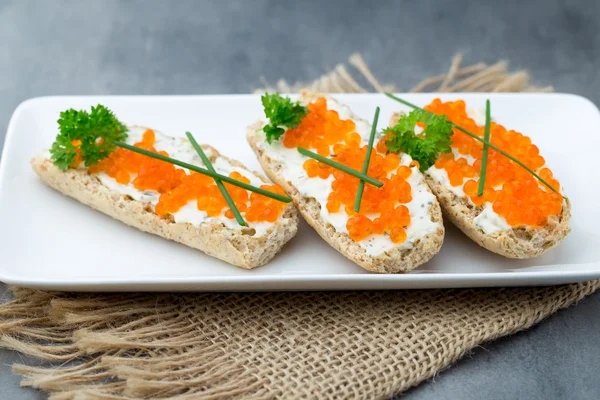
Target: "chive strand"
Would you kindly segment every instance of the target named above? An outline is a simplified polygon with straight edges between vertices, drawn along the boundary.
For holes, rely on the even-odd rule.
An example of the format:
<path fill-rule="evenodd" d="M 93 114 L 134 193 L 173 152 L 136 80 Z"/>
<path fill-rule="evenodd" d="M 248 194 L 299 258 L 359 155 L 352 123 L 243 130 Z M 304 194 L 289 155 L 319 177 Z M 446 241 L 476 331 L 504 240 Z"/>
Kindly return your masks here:
<path fill-rule="evenodd" d="M 114 141 L 116 146 L 159 160 L 186 168 L 190 170 L 222 181 L 233 185 L 262 195 L 285 203 L 291 203 L 291 198 L 260 188 L 244 183 L 224 175 L 208 171 L 208 170 L 185 162 L 137 147 L 118 141 Z"/>
<path fill-rule="evenodd" d="M 375 113 L 373 121 L 367 149 L 366 153 L 366 157 L 363 165 L 362 174 L 367 175 L 369 165 L 376 132 L 380 109 L 380 107 L 376 107 Z M 359 213 L 361 204 L 364 189 L 365 182 L 362 178 L 359 182 L 359 184 L 354 206 L 354 211 Z"/>
<path fill-rule="evenodd" d="M 359 179 L 361 179 L 370 184 L 374 186 L 379 187 L 383 186 L 383 183 L 357 171 L 342 164 L 325 157 L 301 147 L 298 147 L 297 149 L 299 153 L 304 155 L 310 158 L 314 159 L 348 174 Z"/>
<path fill-rule="evenodd" d="M 475 134 L 470 132 L 464 128 L 453 123 L 452 124 L 453 126 L 463 132 L 481 142 L 488 145 L 491 148 L 497 151 L 517 164 L 523 168 L 537 179 L 543 184 L 547 187 L 554 192 L 558 193 L 559 192 L 530 168 L 526 165 L 517 159 L 496 146 L 489 142 L 486 142 Z M 566 199 L 563 195 L 562 197 Z"/>
<path fill-rule="evenodd" d="M 478 191 L 478 195 L 480 198 L 483 194 L 485 181 L 486 177 L 488 153 L 489 147 L 487 143 L 484 143 L 483 148 L 482 161 L 480 173 L 480 177 Z M 486 101 L 486 119 L 484 135 L 484 140 L 489 143 L 490 140 L 490 124 L 491 120 L 490 101 L 488 98 Z"/>
<path fill-rule="evenodd" d="M 475 134 L 456 124 L 450 121 L 449 121 L 451 125 L 464 133 L 481 142 L 488 145 L 491 148 L 497 151 L 526 170 L 543 184 L 554 192 L 559 192 L 530 168 L 526 165 L 517 159 L 498 147 L 494 145 L 488 141 L 486 141 Z M 416 109 L 427 112 L 431 114 L 430 112 L 419 107 L 405 100 L 399 98 L 390 93 L 385 92 L 385 95 L 392 99 L 410 107 Z M 562 197 L 566 199 L 563 195 Z"/>
<path fill-rule="evenodd" d="M 219 189 L 222 195 L 226 201 L 230 209 L 234 215 L 237 221 L 240 226 L 247 226 L 247 225 L 236 206 L 233 200 L 221 180 L 215 178 L 215 183 Z M 206 155 L 201 147 L 190 132 L 186 132 L 186 136 L 209 171 L 213 173 L 217 173 L 209 159 Z"/>

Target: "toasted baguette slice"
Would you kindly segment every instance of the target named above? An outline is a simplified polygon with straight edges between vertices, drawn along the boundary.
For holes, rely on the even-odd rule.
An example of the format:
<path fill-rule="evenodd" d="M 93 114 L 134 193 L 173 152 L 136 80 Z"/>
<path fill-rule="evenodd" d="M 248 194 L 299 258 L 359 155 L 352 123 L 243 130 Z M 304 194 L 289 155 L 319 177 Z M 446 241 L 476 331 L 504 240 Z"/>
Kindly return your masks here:
<path fill-rule="evenodd" d="M 426 171 L 424 175 L 427 183 L 439 201 L 441 205 L 444 216 L 475 242 L 490 251 L 509 258 L 520 259 L 525 259 L 537 257 L 560 243 L 570 231 L 569 222 L 571 207 L 569 200 L 563 200 L 563 207 L 560 215 L 549 217 L 546 225 L 542 227 L 520 226 L 492 233 L 486 233 L 475 224 L 475 220 L 485 209 L 481 206 L 475 206 L 467 196 L 458 196 L 445 184 Z M 396 125 L 402 113 L 394 113 L 390 120 L 390 126 Z"/>
<path fill-rule="evenodd" d="M 263 265 L 273 258 L 281 249 L 297 232 L 298 222 L 297 212 L 291 202 L 284 210 L 277 221 L 271 224 L 262 235 L 256 235 L 255 229 L 248 227 L 232 229 L 217 221 L 205 221 L 199 224 L 185 223 L 176 223 L 171 215 L 166 218 L 162 218 L 155 214 L 153 205 L 148 202 L 135 200 L 130 196 L 109 188 L 94 174 L 88 173 L 86 169 L 71 169 L 63 172 L 53 164 L 46 154 L 39 154 L 31 160 L 32 167 L 45 183 L 56 190 L 133 227 L 186 245 L 229 263 L 246 269 L 250 269 Z M 201 145 L 213 163 L 218 157 L 222 157 L 235 167 L 246 169 L 241 163 L 222 156 L 211 146 Z M 258 174 L 247 171 L 266 183 L 266 179 Z"/>
<path fill-rule="evenodd" d="M 352 240 L 347 233 L 337 231 L 334 226 L 323 219 L 321 215 L 321 204 L 313 197 L 300 193 L 295 182 L 289 181 L 284 178 L 284 165 L 270 155 L 270 146 L 264 140 L 264 121 L 258 121 L 247 128 L 247 139 L 267 176 L 282 187 L 292 199 L 305 219 L 325 241 L 342 254 L 366 270 L 377 273 L 406 273 L 426 262 L 439 252 L 443 241 L 444 231 L 440 206 L 428 188 L 421 173 L 415 168 L 412 174 L 418 174 L 418 189 L 429 193 L 430 203 L 419 206 L 428 207 L 428 217 L 435 226 L 433 231 L 417 239 L 408 247 L 402 244 L 396 246 L 378 255 L 371 255 L 358 243 Z M 300 100 L 305 105 L 320 97 L 325 97 L 328 102 L 338 102 L 330 97 L 324 95 L 308 93 L 303 93 Z M 358 118 L 348 110 L 348 114 L 353 120 L 368 124 L 367 122 Z"/>

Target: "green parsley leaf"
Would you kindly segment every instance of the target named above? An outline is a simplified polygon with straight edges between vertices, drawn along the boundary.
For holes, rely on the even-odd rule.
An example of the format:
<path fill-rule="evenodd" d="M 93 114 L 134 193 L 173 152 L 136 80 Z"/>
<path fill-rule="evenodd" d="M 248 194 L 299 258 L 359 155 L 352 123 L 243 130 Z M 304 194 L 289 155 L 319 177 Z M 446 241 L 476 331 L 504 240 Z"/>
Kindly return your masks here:
<path fill-rule="evenodd" d="M 261 99 L 264 109 L 265 116 L 270 119 L 270 124 L 266 125 L 263 129 L 266 135 L 267 142 L 271 144 L 274 140 L 278 140 L 285 132 L 284 127 L 289 129 L 297 127 L 308 112 L 307 108 L 303 106 L 298 102 L 293 102 L 287 97 L 282 97 L 279 93 L 267 94 L 262 95 Z"/>
<path fill-rule="evenodd" d="M 423 110 L 416 109 L 402 116 L 394 127 L 387 128 L 384 132 L 390 138 L 385 142 L 390 152 L 403 152 L 411 156 L 412 159 L 418 161 L 422 172 L 430 168 L 438 158 L 440 153 L 448 153 L 452 151 L 450 146 L 452 142 L 450 138 L 453 135 L 452 126 L 445 115 L 437 115 L 429 113 Z M 425 128 L 423 132 L 419 134 L 415 134 L 415 125 L 419 122 L 425 123 Z"/>
<path fill-rule="evenodd" d="M 78 151 L 86 166 L 91 166 L 105 158 L 117 148 L 113 141 L 124 141 L 127 137 L 127 129 L 115 116 L 109 109 L 102 105 L 98 105 L 89 112 L 83 110 L 79 111 L 72 109 L 61 112 L 58 122 L 60 132 L 50 150 L 53 163 L 62 170 L 67 170 L 73 163 Z"/>

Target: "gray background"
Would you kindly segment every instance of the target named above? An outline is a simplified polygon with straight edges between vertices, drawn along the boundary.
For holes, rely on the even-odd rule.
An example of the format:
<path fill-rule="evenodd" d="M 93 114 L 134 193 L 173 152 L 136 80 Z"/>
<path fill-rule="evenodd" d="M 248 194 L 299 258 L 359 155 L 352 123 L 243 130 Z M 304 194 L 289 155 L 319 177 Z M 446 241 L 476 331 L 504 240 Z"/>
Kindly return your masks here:
<path fill-rule="evenodd" d="M 65 94 L 191 94 L 248 92 L 259 86 L 261 76 L 271 83 L 282 77 L 291 81 L 312 80 L 356 51 L 361 52 L 381 82 L 392 82 L 406 89 L 425 77 L 443 72 L 455 51 L 463 51 L 468 62 L 511 60 L 512 66 L 529 69 L 539 85 L 554 85 L 557 91 L 581 94 L 600 105 L 600 2 L 596 0 L 566 1 L 397 1 L 92 1 L 52 2 L 13 0 L 0 0 L 0 127 L 0 146 L 12 111 L 21 101 L 34 96 Z M 563 311 L 533 329 L 479 348 L 448 371 L 408 393 L 408 398 L 446 399 L 513 398 L 598 398 L 600 394 L 600 317 L 600 292 L 568 310 Z M 10 365 L 22 356 L 0 350 L 0 399 L 44 399 L 42 393 L 18 387 L 19 378 L 11 374 Z"/>

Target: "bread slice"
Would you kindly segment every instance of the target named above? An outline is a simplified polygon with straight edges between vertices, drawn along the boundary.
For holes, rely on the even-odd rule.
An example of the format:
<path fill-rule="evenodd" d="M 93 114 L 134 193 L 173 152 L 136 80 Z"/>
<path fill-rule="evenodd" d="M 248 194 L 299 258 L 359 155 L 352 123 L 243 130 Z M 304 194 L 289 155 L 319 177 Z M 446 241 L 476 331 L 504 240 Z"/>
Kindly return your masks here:
<path fill-rule="evenodd" d="M 503 256 L 516 259 L 526 259 L 536 257 L 559 244 L 571 230 L 568 223 L 570 217 L 571 205 L 567 199 L 563 199 L 563 208 L 559 215 L 549 217 L 545 227 L 519 226 L 493 233 L 486 233 L 474 223 L 475 218 L 483 212 L 484 206 L 475 206 L 467 196 L 458 196 L 445 184 L 435 179 L 427 170 L 424 175 L 427 183 L 439 201 L 441 205 L 444 216 L 475 242 L 486 249 Z M 395 113 L 390 120 L 390 126 L 396 125 L 402 113 Z"/>
<path fill-rule="evenodd" d="M 289 240 L 296 234 L 298 226 L 298 213 L 291 202 L 284 210 L 277 221 L 267 228 L 265 233 L 259 236 L 252 227 L 232 229 L 217 221 L 206 221 L 199 224 L 183 223 L 176 223 L 172 216 L 160 217 L 156 214 L 151 203 L 136 200 L 104 185 L 96 175 L 88 173 L 86 169 L 71 169 L 63 171 L 56 167 L 48 157 L 48 154 L 39 154 L 31 160 L 32 168 L 46 184 L 54 189 L 118 220 L 143 231 L 163 237 L 202 251 L 207 254 L 234 265 L 247 269 L 254 268 L 265 264 L 274 257 Z M 232 165 L 247 170 L 241 163 L 223 156 L 210 146 L 201 145 L 213 163 L 218 157 L 222 157 Z M 269 182 L 261 175 L 253 173 L 267 184 Z"/>
<path fill-rule="evenodd" d="M 353 241 L 347 233 L 337 231 L 333 226 L 321 217 L 321 204 L 313 197 L 302 195 L 293 182 L 286 180 L 283 175 L 283 165 L 269 154 L 269 147 L 262 144 L 264 121 L 258 121 L 247 128 L 247 140 L 255 153 L 263 169 L 269 178 L 281 186 L 292 199 L 305 219 L 325 241 L 342 254 L 368 271 L 379 273 L 406 273 L 426 262 L 439 252 L 443 242 L 444 230 L 440 206 L 432 195 L 428 213 L 430 220 L 437 226 L 434 231 L 418 239 L 409 247 L 399 245 L 378 255 L 371 255 L 366 252 L 365 248 Z M 327 96 L 311 93 L 303 93 L 300 99 L 302 103 L 307 104 L 319 97 L 325 97 L 328 101 L 336 101 Z M 420 174 L 419 184 L 421 189 L 431 193 L 424 180 L 423 176 L 415 169 L 414 173 Z M 353 120 L 360 120 L 356 115 L 351 114 Z"/>

